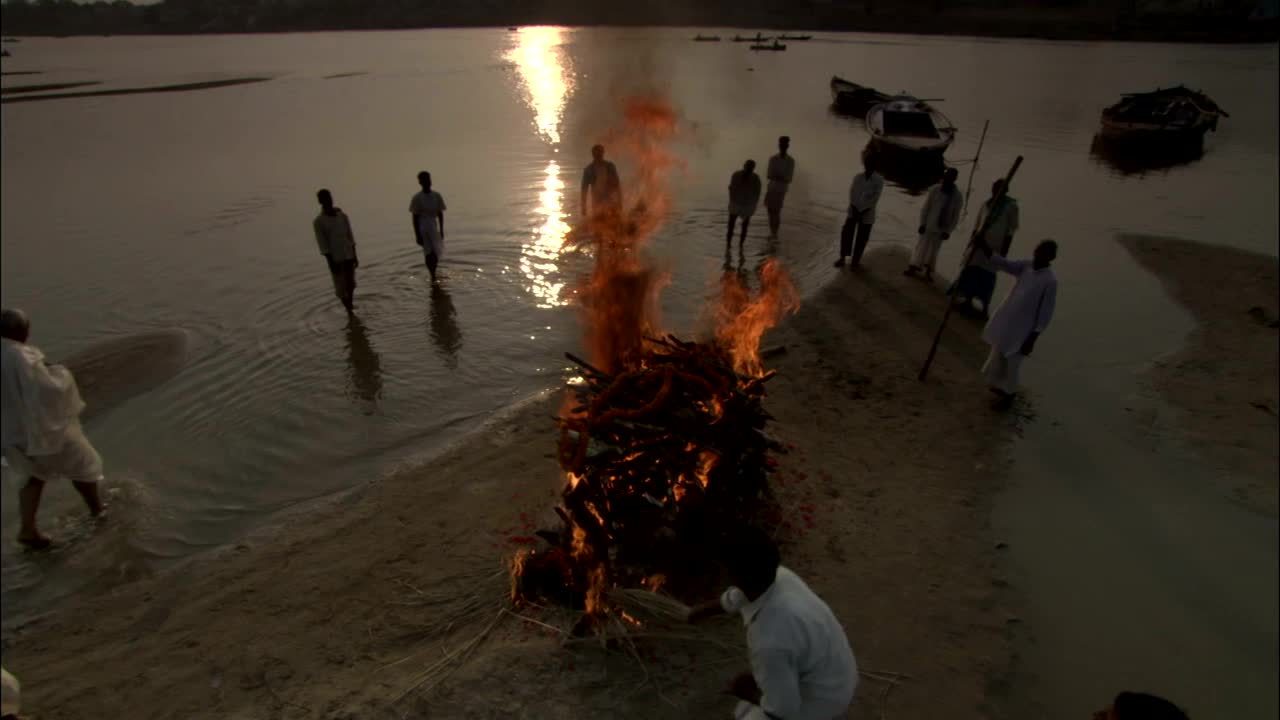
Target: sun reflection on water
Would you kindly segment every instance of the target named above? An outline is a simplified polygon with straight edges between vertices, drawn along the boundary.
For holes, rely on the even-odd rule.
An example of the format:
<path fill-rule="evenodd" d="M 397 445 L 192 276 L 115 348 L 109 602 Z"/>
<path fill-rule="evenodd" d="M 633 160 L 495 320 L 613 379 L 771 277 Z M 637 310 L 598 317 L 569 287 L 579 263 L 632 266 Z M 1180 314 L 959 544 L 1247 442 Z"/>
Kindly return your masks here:
<path fill-rule="evenodd" d="M 508 51 L 506 58 L 515 64 L 521 80 L 526 102 L 532 111 L 537 132 L 557 152 L 561 140 L 560 127 L 566 102 L 575 87 L 568 59 L 561 46 L 568 33 L 563 28 L 547 27 L 524 27 L 516 35 L 516 45 Z M 538 307 L 550 308 L 569 304 L 564 296 L 566 285 L 560 278 L 559 260 L 564 251 L 565 239 L 570 228 L 564 208 L 564 182 L 561 178 L 561 166 L 553 159 L 546 166 L 535 212 L 541 220 L 521 249 L 520 268 L 527 281 L 527 289 L 536 297 Z"/>

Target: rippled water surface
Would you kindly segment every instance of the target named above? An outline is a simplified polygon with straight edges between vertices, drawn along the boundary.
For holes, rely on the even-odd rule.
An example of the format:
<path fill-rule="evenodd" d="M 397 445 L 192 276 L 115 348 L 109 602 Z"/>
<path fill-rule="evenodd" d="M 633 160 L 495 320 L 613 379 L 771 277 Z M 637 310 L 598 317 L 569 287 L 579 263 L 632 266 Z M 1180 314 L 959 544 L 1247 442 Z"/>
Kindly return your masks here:
<path fill-rule="evenodd" d="M 107 461 L 118 518 L 101 538 L 102 553 L 31 563 L 4 546 L 4 611 L 7 617 L 93 583 L 108 584 L 202 548 L 229 541 L 276 509 L 366 482 L 473 430 L 490 414 L 557 382 L 580 336 L 569 300 L 589 259 L 564 248 L 589 147 L 618 119 L 619 97 L 643 87 L 666 93 L 682 116 L 674 213 L 651 247 L 673 275 L 663 308 L 671 329 L 691 331 L 723 261 L 722 231 L 728 176 L 749 156 L 764 165 L 779 134 L 790 134 L 798 167 L 780 244 L 768 248 L 759 215 L 743 264 L 776 251 L 806 292 L 824 283 L 850 180 L 867 137 L 860 122 L 830 114 L 827 81 L 835 73 L 882 88 L 937 99 L 961 132 L 947 158 L 960 165 L 963 185 L 985 119 L 992 123 L 974 185 L 976 195 L 1019 154 L 1027 156 L 1014 192 L 1024 207 L 1020 249 L 1049 234 L 1063 242 L 1061 272 L 1073 284 L 1059 307 L 1064 317 L 1099 318 L 1133 272 L 1110 237 L 1121 230 L 1177 235 L 1276 252 L 1276 48 L 1101 44 L 845 35 L 823 36 L 782 53 L 752 54 L 741 45 L 688 42 L 692 30 L 523 29 L 201 37 L 27 39 L 3 68 L 5 85 L 93 81 L 101 90 L 267 76 L 266 82 L 182 93 L 122 95 L 8 104 L 3 107 L 3 303 L 25 307 L 34 316 L 34 342 L 56 358 L 133 333 L 178 328 L 189 338 L 186 368 L 159 388 L 93 417 L 87 430 Z M 1202 88 L 1233 114 L 1199 153 L 1154 170 L 1113 162 L 1091 147 L 1099 109 L 1123 93 L 1179 82 Z M 354 224 L 361 261 L 355 320 L 339 307 L 311 235 L 315 189 L 329 187 Z M 449 207 L 442 283 L 429 286 L 406 212 L 422 169 L 430 170 Z M 872 243 L 909 243 L 918 220 L 919 191 L 894 186 L 882 202 Z M 45 501 L 44 524 L 73 543 L 91 542 L 69 489 L 52 487 Z M 15 489 L 5 479 L 4 535 L 16 533 Z M 1058 342 L 1085 335 L 1084 322 L 1065 323 Z M 956 264 L 961 247 L 944 246 L 942 266 Z"/>

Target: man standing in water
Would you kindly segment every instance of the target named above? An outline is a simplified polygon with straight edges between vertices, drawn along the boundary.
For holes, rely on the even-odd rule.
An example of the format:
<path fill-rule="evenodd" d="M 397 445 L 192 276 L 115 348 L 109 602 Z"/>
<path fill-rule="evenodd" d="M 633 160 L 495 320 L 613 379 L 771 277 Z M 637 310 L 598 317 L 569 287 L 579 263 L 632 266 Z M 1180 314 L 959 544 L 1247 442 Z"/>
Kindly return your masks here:
<path fill-rule="evenodd" d="M 356 252 L 354 238 L 349 219 L 341 209 L 334 206 L 332 195 L 328 189 L 322 189 L 316 194 L 322 211 L 314 220 L 313 226 L 320 253 L 325 257 L 332 277 L 335 293 L 349 313 L 353 312 L 354 290 L 356 286 L 355 271 L 359 264 Z"/>
<path fill-rule="evenodd" d="M 436 270 L 444 249 L 444 212 L 446 208 L 445 202 L 439 193 L 432 190 L 432 179 L 430 173 L 423 171 L 416 176 L 422 190 L 413 196 L 410 207 L 416 241 L 423 249 L 426 264 L 432 280 L 436 280 Z"/>
<path fill-rule="evenodd" d="M 1019 209 L 1016 201 L 1005 193 L 1005 180 L 999 178 L 993 183 L 991 196 L 981 207 L 976 220 L 975 233 L 981 232 L 987 217 L 991 218 L 990 224 L 981 238 L 976 238 L 1001 257 L 1006 257 L 1011 249 L 1011 243 L 1019 225 Z M 990 265 L 983 253 L 975 251 L 969 254 L 969 263 L 962 270 L 958 280 L 957 301 L 968 306 L 973 298 L 981 302 L 983 315 L 989 315 L 990 306 L 996 283 L 996 268 Z"/>
<path fill-rule="evenodd" d="M 688 618 L 692 622 L 720 613 L 740 613 L 746 630 L 751 672 L 737 675 L 726 692 L 741 699 L 734 713 L 736 720 L 826 720 L 845 717 L 854 695 L 858 678 L 857 664 L 843 627 L 830 609 L 795 573 L 781 565 L 777 546 L 766 532 L 752 529 L 731 540 L 724 548 L 723 560 L 733 585 L 718 600 L 692 609 Z"/>
<path fill-rule="evenodd" d="M 1011 407 L 1018 388 L 1019 371 L 1023 360 L 1032 353 L 1037 339 L 1049 325 L 1055 310 L 1057 283 L 1056 276 L 1050 266 L 1056 257 L 1057 245 L 1053 240 L 1044 240 L 1036 247 L 1032 261 L 1011 261 L 991 251 L 984 243 L 977 247 L 986 257 L 991 266 L 1017 277 L 1015 286 L 987 324 L 981 337 L 992 348 L 982 371 L 991 389 L 998 397 L 995 407 L 1001 410 Z"/>
<path fill-rule="evenodd" d="M 748 230 L 749 222 L 757 207 L 761 193 L 761 180 L 755 172 L 756 162 L 749 159 L 744 164 L 742 169 L 733 173 L 729 186 L 729 216 L 726 239 L 726 254 L 732 240 L 736 220 L 741 218 L 740 253 L 742 250 Z"/>
<path fill-rule="evenodd" d="M 69 479 L 95 518 L 103 512 L 97 486 L 102 477 L 102 460 L 83 433 L 78 419 L 84 405 L 73 377 L 65 367 L 47 364 L 41 351 L 27 344 L 31 325 L 24 312 L 14 309 L 2 309 L 0 313 L 0 332 L 2 347 L 0 358 L 0 444 L 5 460 L 14 474 L 25 481 L 20 490 L 20 530 L 17 540 L 29 549 L 44 549 L 52 542 L 38 531 L 36 518 L 45 482 L 61 478 Z"/>
<path fill-rule="evenodd" d="M 621 191 L 619 175 L 614 163 L 604 160 L 605 148 L 598 144 L 592 147 L 592 161 L 583 171 L 580 202 L 580 211 L 583 216 L 595 215 L 609 209 L 618 209 L 621 205 Z"/>
<path fill-rule="evenodd" d="M 847 218 L 841 232 L 840 256 L 833 266 L 843 267 L 846 257 L 852 254 L 851 268 L 859 265 L 875 220 L 875 211 L 882 193 L 884 182 L 883 177 L 875 173 L 875 157 L 869 154 L 864 157 L 864 172 L 855 175 L 850 190 L 850 198 Z"/>
<path fill-rule="evenodd" d="M 922 269 L 924 280 L 932 280 L 932 274 L 939 250 L 942 242 L 948 239 L 958 223 L 964 200 L 956 185 L 958 173 L 954 168 L 946 168 L 941 184 L 931 190 L 922 209 L 917 243 L 904 275 L 913 276 Z"/>
<path fill-rule="evenodd" d="M 795 159 L 788 154 L 790 140 L 788 136 L 781 136 L 778 140 L 779 152 L 770 158 L 767 169 L 767 177 L 768 183 L 764 203 L 769 216 L 770 240 L 777 240 L 780 226 L 780 217 L 786 194 L 793 179 L 795 168 Z"/>

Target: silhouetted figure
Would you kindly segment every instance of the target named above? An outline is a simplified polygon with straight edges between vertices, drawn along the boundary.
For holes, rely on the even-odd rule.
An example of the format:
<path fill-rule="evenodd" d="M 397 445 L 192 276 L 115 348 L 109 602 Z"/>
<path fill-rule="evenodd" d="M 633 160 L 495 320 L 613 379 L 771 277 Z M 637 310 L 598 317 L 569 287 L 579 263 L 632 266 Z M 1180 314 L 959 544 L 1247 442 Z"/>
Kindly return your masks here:
<path fill-rule="evenodd" d="M 15 309 L 3 309 L 0 313 L 0 449 L 11 471 L 22 485 L 19 495 L 21 526 L 17 540 L 27 548 L 36 550 L 48 547 L 52 541 L 39 532 L 36 520 L 44 485 L 49 480 L 68 479 L 83 499 L 91 515 L 99 517 L 103 509 L 97 487 L 103 476 L 101 458 L 82 431 L 79 418 L 85 406 L 73 376 L 66 367 L 47 364 L 42 352 L 29 344 L 30 323 L 25 313 Z"/>
<path fill-rule="evenodd" d="M 585 216 L 598 214 L 606 210 L 618 210 L 622 201 L 620 179 L 615 164 L 604 159 L 605 150 L 602 145 L 597 144 L 592 147 L 592 162 L 584 168 L 582 180 L 580 203 L 580 213 Z"/>
<path fill-rule="evenodd" d="M 989 215 L 992 219 L 981 238 L 975 237 L 970 243 L 988 246 L 995 255 L 1008 256 L 1014 235 L 1018 229 L 1020 217 L 1018 204 L 1015 199 L 1004 193 L 1005 183 L 1002 178 L 993 182 L 991 197 L 982 205 L 975 222 L 975 234 L 981 231 Z M 967 306 L 973 300 L 978 300 L 982 305 L 981 309 L 984 315 L 989 315 L 990 307 L 996 284 L 996 268 L 990 264 L 984 252 L 970 252 L 968 265 L 961 270 L 960 276 L 957 280 L 956 301 Z"/>
<path fill-rule="evenodd" d="M 436 345 L 438 354 L 450 369 L 457 369 L 457 354 L 462 345 L 462 335 L 456 320 L 456 311 L 450 295 L 443 283 L 435 283 L 431 289 L 431 305 L 429 310 L 430 332 L 432 339 Z"/>
<path fill-rule="evenodd" d="M 439 193 L 432 190 L 432 179 L 430 173 L 423 171 L 416 176 L 422 189 L 412 197 L 410 208 L 413 220 L 413 227 L 417 244 L 423 248 L 426 265 L 434 282 L 438 263 L 443 254 L 445 233 L 444 224 L 445 201 Z"/>
<path fill-rule="evenodd" d="M 795 159 L 788 154 L 790 140 L 788 136 L 781 136 L 778 140 L 779 152 L 770 158 L 767 169 L 768 184 L 764 202 L 769 217 L 770 239 L 777 240 L 780 225 L 780 219 L 785 197 L 794 176 L 795 166 Z"/>
<path fill-rule="evenodd" d="M 965 200 L 955 183 L 959 173 L 953 168 L 948 168 L 944 173 L 941 184 L 929 192 L 921 213 L 917 244 L 904 274 L 912 276 L 922 269 L 924 280 L 931 280 L 938 253 L 943 242 L 948 239 L 958 223 Z"/>
<path fill-rule="evenodd" d="M 355 271 L 359 264 L 352 229 L 348 218 L 340 208 L 336 208 L 329 189 L 322 189 L 316 193 L 322 212 L 314 219 L 313 226 L 320 253 L 325 257 L 331 274 L 335 293 L 349 313 L 354 310 Z"/>
<path fill-rule="evenodd" d="M 740 253 L 745 242 L 750 220 L 758 205 L 762 189 L 761 180 L 754 171 L 756 166 L 755 160 L 746 160 L 742 169 L 733 173 L 729 185 L 729 215 L 726 239 L 727 246 L 731 243 L 736 221 L 741 218 Z"/>
<path fill-rule="evenodd" d="M 351 388 L 356 396 L 371 406 L 375 405 L 380 398 L 382 386 L 380 356 L 373 348 L 369 340 L 365 326 L 357 316 L 351 315 L 348 320 L 347 331 L 347 347 Z"/>
<path fill-rule="evenodd" d="M 867 154 L 864 158 L 864 171 L 855 176 L 851 185 L 847 218 L 841 230 L 840 247 L 840 256 L 833 266 L 842 268 L 846 257 L 852 255 L 851 268 L 858 266 L 869 239 L 870 232 L 875 221 L 875 212 L 884 187 L 884 177 L 876 172 L 875 157 Z"/>

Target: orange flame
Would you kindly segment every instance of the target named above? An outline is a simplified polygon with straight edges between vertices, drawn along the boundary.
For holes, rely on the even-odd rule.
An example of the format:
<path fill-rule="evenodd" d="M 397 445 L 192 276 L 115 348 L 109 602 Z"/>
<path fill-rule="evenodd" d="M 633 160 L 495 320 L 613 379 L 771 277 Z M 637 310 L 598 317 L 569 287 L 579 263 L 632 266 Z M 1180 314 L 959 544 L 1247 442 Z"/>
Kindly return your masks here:
<path fill-rule="evenodd" d="M 725 273 L 722 281 L 720 300 L 715 312 L 715 338 L 732 358 L 735 371 L 745 375 L 758 376 L 764 372 L 759 353 L 760 340 L 765 332 L 775 326 L 785 314 L 796 312 L 799 307 L 799 295 L 785 270 L 776 258 L 768 258 L 759 271 L 761 285 L 759 293 L 753 299 L 750 289 L 739 274 L 731 271 Z"/>

